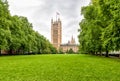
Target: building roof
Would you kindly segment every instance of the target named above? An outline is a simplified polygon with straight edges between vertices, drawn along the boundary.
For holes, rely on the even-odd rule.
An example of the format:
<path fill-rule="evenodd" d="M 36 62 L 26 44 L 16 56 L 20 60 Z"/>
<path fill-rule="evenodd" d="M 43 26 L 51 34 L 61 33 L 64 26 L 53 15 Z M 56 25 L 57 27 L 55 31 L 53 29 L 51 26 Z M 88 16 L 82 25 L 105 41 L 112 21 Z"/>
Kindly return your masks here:
<path fill-rule="evenodd" d="M 78 44 L 62 44 L 59 46 L 78 46 Z"/>

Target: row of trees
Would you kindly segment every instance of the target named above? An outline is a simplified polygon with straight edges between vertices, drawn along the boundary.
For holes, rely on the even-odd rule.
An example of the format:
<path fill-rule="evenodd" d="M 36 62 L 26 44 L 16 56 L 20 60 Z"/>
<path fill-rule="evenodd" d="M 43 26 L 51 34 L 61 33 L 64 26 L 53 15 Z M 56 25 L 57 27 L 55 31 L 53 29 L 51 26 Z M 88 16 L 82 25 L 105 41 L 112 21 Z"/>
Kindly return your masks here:
<path fill-rule="evenodd" d="M 11 15 L 8 9 L 8 4 L 7 0 L 0 0 L 0 54 L 3 50 L 6 51 L 10 54 L 19 54 L 23 53 L 21 54 L 30 53 L 54 53 L 58 52 L 56 50 L 50 43 L 46 38 L 37 32 L 33 30 L 33 27 L 31 23 L 29 23 L 28 19 L 25 17 L 14 15 L 16 16 L 11 16 Z"/>
<path fill-rule="evenodd" d="M 106 52 L 106 57 L 108 57 L 108 52 L 113 51 L 119 51 L 120 49 L 120 0 L 91 0 L 91 4 L 90 2 L 89 6 L 84 7 L 83 6 L 81 11 L 84 18 L 80 23 L 80 32 L 79 30 L 80 34 L 79 37 L 80 47 L 80 51 L 83 53 L 90 53 L 95 54 L 99 53 L 101 54 L 102 52 Z"/>

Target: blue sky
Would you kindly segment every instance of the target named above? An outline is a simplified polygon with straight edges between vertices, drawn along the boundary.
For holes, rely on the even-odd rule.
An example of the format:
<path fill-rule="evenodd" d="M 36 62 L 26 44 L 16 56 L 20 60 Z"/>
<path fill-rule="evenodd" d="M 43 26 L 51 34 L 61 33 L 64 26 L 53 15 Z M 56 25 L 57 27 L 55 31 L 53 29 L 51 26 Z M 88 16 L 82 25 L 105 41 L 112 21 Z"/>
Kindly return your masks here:
<path fill-rule="evenodd" d="M 27 17 L 29 21 L 33 24 L 35 32 L 36 31 L 37 31 L 51 41 L 51 18 L 55 19 L 56 17 L 56 12 L 59 12 L 60 14 L 60 16 L 59 16 L 62 22 L 62 43 L 67 43 L 67 41 L 71 39 L 72 35 L 74 37 L 77 43 L 78 43 L 78 39 L 77 37 L 79 33 L 78 32 L 79 27 L 79 23 L 83 18 L 83 16 L 81 16 L 81 7 L 84 6 L 88 5 L 90 2 L 90 0 L 8 0 L 9 4 L 9 9 L 12 15 L 18 15 Z"/>

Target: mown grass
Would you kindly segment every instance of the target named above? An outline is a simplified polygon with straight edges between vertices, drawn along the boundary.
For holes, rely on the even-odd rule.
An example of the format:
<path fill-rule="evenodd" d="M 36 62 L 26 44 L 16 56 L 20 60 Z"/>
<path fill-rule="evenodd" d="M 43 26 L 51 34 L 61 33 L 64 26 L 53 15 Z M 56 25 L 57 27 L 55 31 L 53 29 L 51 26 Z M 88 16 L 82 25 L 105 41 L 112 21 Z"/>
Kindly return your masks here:
<path fill-rule="evenodd" d="M 26 56 L 28 55 L 22 56 L 6 56 L 0 57 L 0 81 L 120 81 L 120 61 L 119 59 L 115 59 L 100 57 L 88 55 L 76 54 L 77 55 L 71 54 L 73 55 L 34 55 Z"/>

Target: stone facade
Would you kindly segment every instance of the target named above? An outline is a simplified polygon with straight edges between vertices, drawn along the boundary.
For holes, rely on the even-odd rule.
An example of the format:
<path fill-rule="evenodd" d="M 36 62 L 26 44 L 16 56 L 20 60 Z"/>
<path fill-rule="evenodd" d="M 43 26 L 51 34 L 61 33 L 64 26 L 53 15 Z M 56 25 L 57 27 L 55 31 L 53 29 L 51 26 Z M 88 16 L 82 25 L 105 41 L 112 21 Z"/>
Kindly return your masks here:
<path fill-rule="evenodd" d="M 75 42 L 75 38 L 74 40 L 73 35 L 70 42 L 69 40 L 67 44 L 62 44 L 62 24 L 60 18 L 57 19 L 55 20 L 57 21 L 53 21 L 53 19 L 51 19 L 51 42 L 53 45 L 57 50 L 62 49 L 64 53 L 65 52 L 66 52 L 71 49 L 75 52 L 78 52 L 78 46 Z"/>
<path fill-rule="evenodd" d="M 78 51 L 78 45 L 74 44 L 73 45 L 69 44 L 62 44 L 60 47 L 64 53 L 70 50 L 71 49 L 75 52 L 77 53 Z"/>
<path fill-rule="evenodd" d="M 71 48 L 74 52 L 78 52 L 79 48 L 78 50 L 78 46 L 75 42 L 75 39 L 72 37 L 70 42 L 69 40 L 67 44 L 61 44 L 60 47 L 63 51 L 64 52 L 66 52 L 70 50 Z"/>
<path fill-rule="evenodd" d="M 62 24 L 60 20 L 61 19 L 59 19 L 55 21 L 54 22 L 52 18 L 51 21 L 51 42 L 55 48 L 56 47 L 58 50 L 60 46 L 60 45 L 62 42 Z"/>

